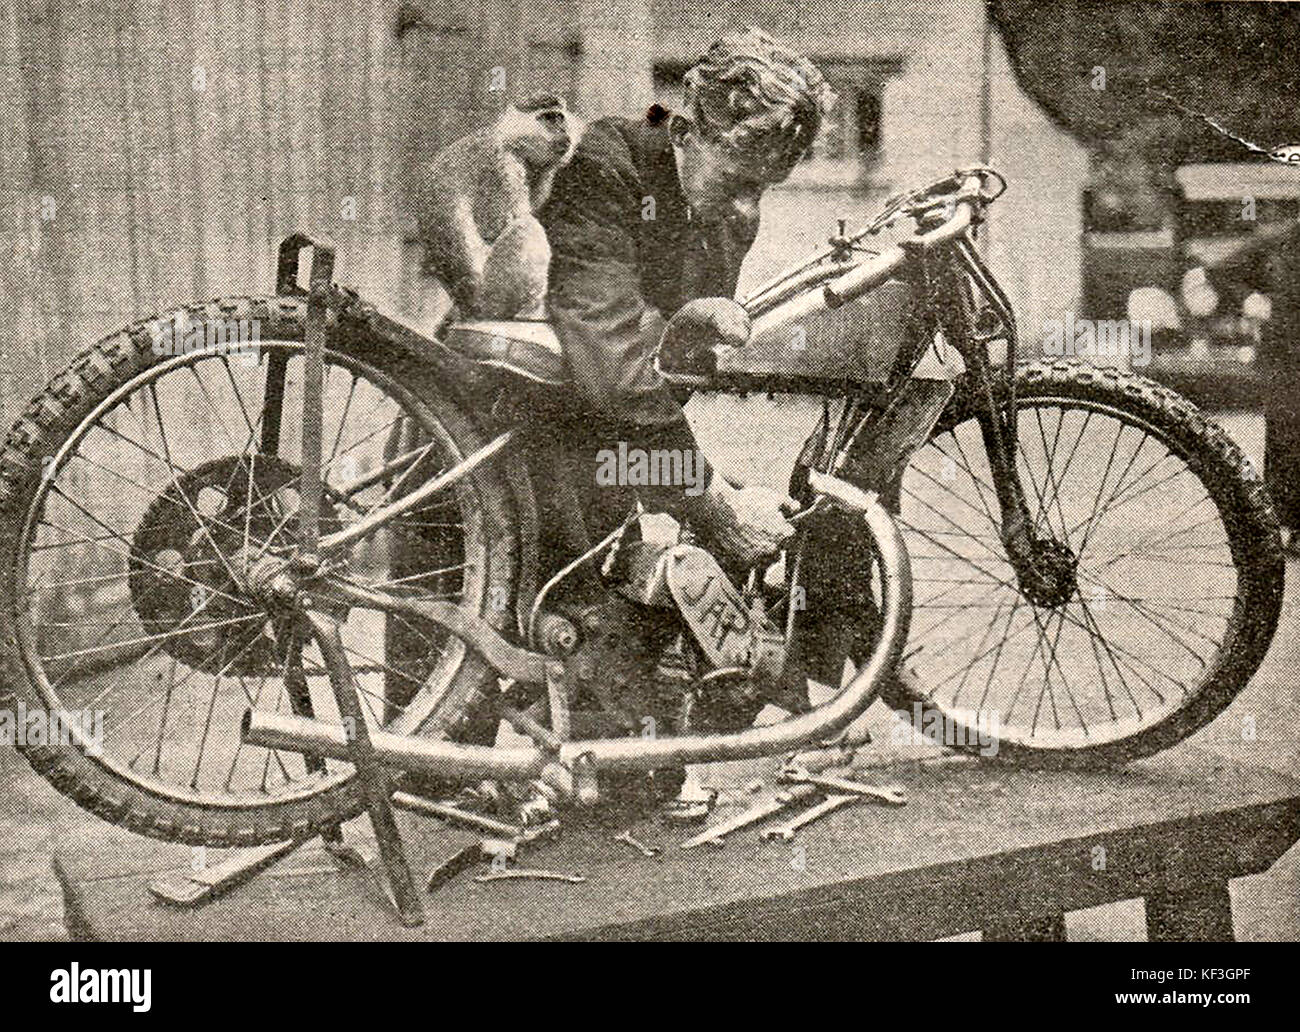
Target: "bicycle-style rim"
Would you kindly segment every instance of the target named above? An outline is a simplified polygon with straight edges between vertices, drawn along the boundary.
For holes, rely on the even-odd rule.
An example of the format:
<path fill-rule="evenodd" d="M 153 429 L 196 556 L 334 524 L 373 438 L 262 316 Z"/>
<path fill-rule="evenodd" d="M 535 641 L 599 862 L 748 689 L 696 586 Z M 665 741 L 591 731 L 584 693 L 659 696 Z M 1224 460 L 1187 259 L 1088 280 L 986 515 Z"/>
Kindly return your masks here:
<path fill-rule="evenodd" d="M 1246 617 L 1241 600 L 1239 543 L 1229 534 L 1220 505 L 1169 434 L 1137 415 L 1099 401 L 1044 395 L 1018 398 L 1017 466 L 1036 528 L 1069 545 L 1078 562 L 1077 586 L 1068 602 L 1054 606 L 1035 606 L 1020 588 L 1000 540 L 998 505 L 974 418 L 939 432 L 914 458 L 904 479 L 900 525 L 909 544 L 916 584 L 915 616 L 905 664 L 918 667 L 923 692 L 938 710 L 991 725 L 989 714 L 997 709 L 1000 741 L 1045 750 L 1105 745 L 1152 728 L 1187 705 L 1217 674 Z M 1174 503 L 1163 524 L 1145 528 L 1123 525 L 1140 500 L 1169 496 Z M 1089 458 L 1079 451 L 1099 449 L 1101 477 L 1093 491 L 1079 486 Z M 993 688 L 1000 669 L 1014 670 L 1016 686 L 1001 701 Z M 1106 630 L 1136 626 L 1142 642 L 1110 640 Z M 1139 590 L 1125 589 L 1111 571 L 1124 561 Z M 1092 555 L 1108 543 L 1113 553 L 1096 563 Z M 1116 427 L 1113 436 L 1096 432 L 1107 419 Z M 947 509 L 924 495 L 946 494 Z M 1055 423 L 1042 419 L 1048 408 L 1060 411 Z M 1085 511 L 1072 516 L 1069 507 L 1081 500 Z M 1022 654 L 1025 638 L 1033 643 L 1028 658 Z M 953 480 L 968 488 L 961 494 L 950 486 Z M 1045 470 L 1030 459 L 1049 459 Z M 1178 556 L 1152 549 L 1162 544 Z M 1209 627 L 1188 625 L 1203 617 Z M 1066 414 L 1078 414 L 1067 428 Z"/>
<path fill-rule="evenodd" d="M 106 655 L 128 648 L 155 649 L 169 637 L 165 634 L 136 636 L 139 640 L 101 642 L 98 648 L 68 650 L 69 654 L 51 653 L 41 655 L 36 624 L 32 621 L 39 588 L 78 587 L 91 585 L 32 582 L 32 556 L 41 550 L 36 538 L 43 526 L 52 526 L 44 518 L 52 495 L 68 497 L 59 487 L 59 479 L 78 459 L 87 460 L 78 465 L 86 465 L 90 461 L 79 451 L 98 426 L 105 430 L 104 418 L 147 389 L 153 394 L 153 417 L 158 421 L 163 438 L 167 433 L 163 413 L 166 406 L 158 401 L 159 383 L 170 374 L 190 369 L 202 392 L 202 378 L 193 368 L 207 359 L 223 363 L 226 377 L 240 403 L 239 413 L 231 413 L 234 419 L 241 419 L 248 435 L 240 456 L 251 456 L 245 481 L 250 497 L 258 488 L 256 469 L 259 453 L 254 446 L 263 415 L 251 416 L 237 385 L 228 356 L 199 352 L 164 359 L 133 377 L 99 402 L 79 423 L 47 463 L 47 470 L 25 513 L 18 545 L 15 575 L 21 594 L 16 613 L 15 626 L 23 659 L 33 683 L 45 698 L 52 711 L 64 709 L 89 709 L 93 707 L 65 707 L 58 690 L 65 685 L 67 674 L 51 677 L 47 667 L 60 661 L 73 660 L 74 664 L 67 673 L 77 669 L 77 664 L 98 652 Z M 148 791 L 185 802 L 212 804 L 214 796 L 210 789 L 199 788 L 197 772 L 191 787 L 164 781 L 143 770 L 140 754 L 128 762 L 126 756 L 117 757 L 106 743 L 102 753 L 94 748 L 95 743 L 87 738 L 84 728 L 74 723 L 68 730 L 72 743 L 110 771 Z M 334 431 L 332 463 L 339 459 L 351 404 L 360 383 L 365 382 L 374 391 L 387 397 L 395 407 L 412 419 L 414 410 L 401 397 L 410 393 L 381 370 L 342 353 L 331 351 L 327 354 L 327 374 L 333 375 L 340 369 L 352 378 L 345 405 Z M 275 762 L 284 773 L 283 782 L 276 791 L 247 794 L 218 793 L 219 805 L 224 807 L 261 806 L 271 801 L 284 802 L 313 795 L 351 776 L 351 771 L 338 765 L 326 774 L 290 777 L 280 756 L 267 750 L 266 764 Z M 453 505 L 460 501 L 462 522 L 456 524 L 464 535 L 464 549 L 458 598 L 471 604 L 481 604 L 487 589 L 481 562 L 471 561 L 470 552 L 483 549 L 481 514 L 466 517 L 459 489 L 453 497 Z M 96 554 L 115 553 L 117 562 L 126 562 L 126 571 L 96 578 L 101 581 L 129 580 L 135 551 L 131 528 L 120 530 L 106 525 L 107 534 L 100 539 L 99 533 L 80 536 L 85 540 L 74 542 L 75 533 L 64 535 L 68 544 L 76 543 Z M 159 463 L 159 469 L 166 469 L 171 484 L 164 488 L 147 486 L 138 482 L 131 486 L 131 477 L 121 469 L 106 468 L 97 470 L 95 475 L 109 478 L 122 485 L 122 491 L 158 496 L 172 490 L 171 501 L 185 499 L 185 508 L 192 508 L 187 490 L 179 490 L 178 482 L 191 472 L 173 463 L 170 452 L 162 449 L 162 455 L 154 453 L 153 460 Z M 201 633 L 224 631 L 245 621 L 250 627 L 265 626 L 266 620 L 245 598 L 220 598 L 223 605 L 238 605 L 249 610 L 246 616 L 241 609 L 219 628 L 216 620 L 207 625 L 196 623 L 174 628 L 172 638 L 194 637 Z M 439 648 L 440 657 L 435 668 L 445 671 L 438 683 L 445 685 L 467 657 L 466 645 L 453 635 L 447 635 Z M 267 355 L 277 350 L 288 351 L 290 362 L 303 351 L 299 341 L 260 341 L 259 371 L 265 368 Z M 375 674 L 375 664 L 383 664 L 373 656 L 374 647 L 358 649 L 351 647 L 352 656 L 359 668 Z M 464 456 L 444 430 L 430 445 L 441 443 L 446 457 L 453 463 Z M 414 476 L 408 478 L 398 475 L 385 487 L 383 497 L 387 498 L 408 485 Z M 200 526 L 204 525 L 204 514 L 194 511 L 187 512 L 177 506 L 177 520 L 187 516 Z M 264 703 L 260 690 L 253 694 L 241 683 L 245 697 L 241 705 Z M 383 444 L 388 425 L 368 435 L 364 440 Z M 386 702 L 381 695 L 371 691 L 367 700 L 371 714 L 378 722 L 373 701 Z M 132 600 L 126 602 L 127 614 L 115 624 L 110 624 L 105 639 L 131 615 Z M 92 523 L 96 520 L 94 498 L 90 498 L 84 507 L 90 511 L 83 517 Z M 458 571 L 438 570 L 410 578 L 441 576 L 446 577 Z M 231 526 L 219 527 L 209 521 L 208 528 L 222 535 L 232 531 Z M 168 575 L 185 583 L 188 577 L 177 575 L 175 571 L 159 570 L 156 575 Z M 164 693 L 168 699 L 177 673 L 173 663 L 169 675 L 169 689 Z M 221 414 L 211 395 L 205 393 L 204 397 L 220 420 Z M 276 551 L 274 532 L 260 545 Z M 219 673 L 214 679 L 212 696 L 215 700 L 223 675 Z M 330 693 L 322 690 L 311 693 L 314 700 L 325 701 Z M 248 504 L 246 510 L 251 524 L 253 510 L 266 499 Z M 277 707 L 283 703 L 283 676 L 286 671 L 282 668 L 279 675 L 281 685 Z M 142 715 L 143 708 L 121 722 L 123 727 Z M 211 584 L 187 584 L 193 590 L 210 590 Z M 212 540 L 212 550 L 219 559 L 223 552 Z M 167 721 L 165 714 L 160 726 L 159 737 L 164 735 Z M 384 585 L 380 587 L 406 591 L 411 589 L 397 585 Z M 407 466 L 408 473 L 419 468 L 420 459 Z M 277 520 L 277 526 L 289 526 L 292 513 L 282 522 Z M 142 662 L 139 656 L 127 662 L 128 668 Z M 302 764 L 302 758 L 291 756 L 291 766 Z M 324 671 L 322 667 L 311 671 L 314 678 L 320 676 Z M 235 764 L 240 761 L 241 744 L 236 747 Z M 201 766 L 204 759 L 201 743 L 197 762 Z M 429 690 L 427 681 L 419 686 L 416 692 Z M 215 599 L 226 593 L 214 590 L 211 597 Z M 292 486 L 292 480 L 280 486 L 281 491 Z M 159 761 L 155 753 L 154 774 L 158 771 Z M 237 651 L 230 662 L 235 663 L 241 659 Z M 142 440 L 133 443 L 138 447 L 149 443 Z M 121 547 L 111 547 L 114 536 Z M 347 451 L 356 447 L 359 442 L 352 441 Z M 210 729 L 204 728 L 204 743 Z M 238 442 L 232 437 L 230 444 L 236 447 Z M 372 512 L 380 506 L 371 505 L 368 510 Z M 141 403 L 141 417 L 147 406 Z M 102 693 L 92 704 L 105 698 Z M 239 741 L 236 729 L 232 740 Z M 114 522 L 109 513 L 108 524 Z M 259 543 L 253 542 L 255 552 Z"/>

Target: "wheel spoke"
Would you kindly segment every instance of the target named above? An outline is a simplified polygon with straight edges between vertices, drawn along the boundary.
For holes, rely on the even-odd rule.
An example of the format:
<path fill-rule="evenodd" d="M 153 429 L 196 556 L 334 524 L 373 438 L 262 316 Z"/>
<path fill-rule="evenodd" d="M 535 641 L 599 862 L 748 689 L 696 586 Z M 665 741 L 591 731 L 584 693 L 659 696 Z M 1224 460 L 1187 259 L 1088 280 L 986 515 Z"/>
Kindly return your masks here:
<path fill-rule="evenodd" d="M 951 436 L 961 458 L 961 462 L 957 463 L 970 477 L 986 519 L 997 535 L 1001 525 L 1001 521 L 994 513 L 993 503 L 989 502 L 984 493 L 986 487 L 996 500 L 996 492 L 992 484 L 986 481 L 976 473 L 959 437 L 950 431 L 948 436 Z M 951 458 L 947 453 L 939 449 L 946 457 Z"/>
<path fill-rule="evenodd" d="M 145 811 L 161 822 L 180 814 L 214 828 L 200 810 L 245 806 L 258 836 L 290 825 L 258 814 L 261 807 L 280 807 L 296 821 L 318 804 L 305 802 L 354 775 L 349 765 L 244 746 L 234 718 L 250 705 L 284 711 L 290 682 L 277 639 L 267 631 L 284 623 L 278 605 L 253 594 L 245 566 L 267 554 L 288 555 L 298 546 L 294 498 L 301 485 L 301 467 L 279 453 L 293 450 L 298 428 L 282 416 L 301 400 L 301 342 L 263 340 L 264 372 L 240 372 L 223 356 L 200 354 L 124 374 L 111 404 L 103 402 L 59 444 L 60 465 L 47 471 L 29 498 L 14 593 L 22 625 L 18 646 L 39 690 L 70 701 L 111 707 L 102 766 L 105 779 L 138 787 Z M 352 356 L 326 355 L 322 476 L 351 485 L 348 499 L 327 484 L 321 520 L 331 534 L 381 511 L 473 447 L 438 419 L 409 384 Z M 507 567 L 488 551 L 493 526 L 481 515 L 484 487 L 477 481 L 427 502 L 340 556 L 336 574 L 405 599 L 483 599 Z M 457 677 L 478 676 L 478 669 L 464 667 L 471 652 L 443 627 L 407 614 L 357 607 L 344 617 L 345 646 L 369 721 L 457 719 L 443 698 Z M 324 719 L 334 719 L 332 694 L 319 691 L 329 672 L 309 654 L 295 674 L 310 710 L 314 690 Z M 401 700 L 420 698 L 419 713 Z M 408 438 L 419 445 L 399 456 Z"/>
<path fill-rule="evenodd" d="M 123 649 L 138 645 L 161 642 L 183 634 L 192 636 L 199 633 L 238 625 L 253 620 L 265 620 L 265 614 L 253 613 L 248 615 L 230 618 L 194 627 L 178 627 L 162 633 L 144 636 L 101 646 L 41 657 L 44 662 L 54 662 L 66 659 L 77 658 L 105 651 Z"/>
<path fill-rule="evenodd" d="M 907 517 L 899 520 L 912 559 L 917 596 L 908 658 L 916 658 L 930 704 L 963 713 L 962 704 L 1000 711 L 1004 740 L 1041 749 L 1101 745 L 1148 727 L 1185 704 L 1228 644 L 1241 599 L 1227 526 L 1201 478 L 1153 428 L 1115 408 L 1086 401 L 1022 398 L 1017 464 L 1040 533 L 1056 540 L 1071 559 L 1067 596 L 1034 604 L 1025 596 L 996 532 L 1000 530 L 995 489 L 981 457 L 965 448 L 965 433 L 979 430 L 974 418 L 939 433 L 909 464 L 901 491 Z M 1176 589 L 1189 574 L 1200 578 L 1188 593 Z M 969 486 L 951 482 L 953 465 Z M 949 463 L 942 479 L 938 463 Z"/>
<path fill-rule="evenodd" d="M 1045 480 L 1052 493 L 1051 501 L 1055 503 L 1058 514 L 1061 521 L 1062 533 L 1065 534 L 1066 522 L 1060 501 L 1060 487 L 1052 467 L 1063 423 L 1063 414 L 1058 414 L 1056 429 L 1050 448 L 1047 444 L 1045 431 L 1042 422 L 1041 408 L 1035 408 L 1035 417 L 1046 460 Z M 1048 517 L 1048 525 L 1050 530 L 1050 511 Z M 1068 534 L 1064 537 L 1068 545 Z"/>
<path fill-rule="evenodd" d="M 155 382 L 148 385 L 154 404 L 154 411 L 157 421 L 164 456 L 171 474 L 172 486 L 181 497 L 208 543 L 221 561 L 232 581 L 237 582 L 239 578 L 215 540 L 206 522 L 181 486 L 170 456 L 170 450 L 161 414 L 161 405 L 158 399 Z"/>
<path fill-rule="evenodd" d="M 179 581 L 212 593 L 228 601 L 244 605 L 243 600 L 219 590 L 208 584 L 184 576 L 141 557 L 121 550 L 108 547 L 102 543 L 107 540 L 123 540 L 119 531 L 107 538 L 90 538 L 81 536 L 70 530 L 47 520 L 42 520 L 40 524 L 68 535 L 74 539 L 73 543 L 87 543 L 132 562 L 137 562 L 150 569 Z M 94 517 L 87 513 L 95 522 L 100 522 Z"/>

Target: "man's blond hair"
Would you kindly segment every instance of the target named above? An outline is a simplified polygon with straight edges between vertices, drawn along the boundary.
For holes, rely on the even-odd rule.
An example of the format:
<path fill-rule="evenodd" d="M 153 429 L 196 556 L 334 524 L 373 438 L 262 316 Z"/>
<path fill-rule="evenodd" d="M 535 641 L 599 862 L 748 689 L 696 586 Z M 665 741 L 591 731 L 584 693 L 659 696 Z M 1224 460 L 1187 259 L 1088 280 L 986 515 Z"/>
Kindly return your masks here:
<path fill-rule="evenodd" d="M 703 134 L 771 161 L 787 173 L 812 143 L 820 127 L 822 117 L 837 99 L 816 65 L 764 31 L 753 27 L 720 38 L 684 75 L 684 109 Z"/>

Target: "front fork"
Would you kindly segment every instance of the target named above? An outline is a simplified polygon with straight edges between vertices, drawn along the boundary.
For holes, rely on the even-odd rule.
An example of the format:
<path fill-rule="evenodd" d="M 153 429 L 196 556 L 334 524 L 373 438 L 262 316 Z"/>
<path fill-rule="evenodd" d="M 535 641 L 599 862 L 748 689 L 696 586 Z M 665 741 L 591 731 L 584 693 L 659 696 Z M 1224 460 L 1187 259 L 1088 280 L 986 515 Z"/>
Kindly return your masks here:
<path fill-rule="evenodd" d="M 973 412 L 980 427 L 1001 519 L 998 532 L 1021 587 L 1031 596 L 1054 597 L 1063 587 L 1061 575 L 1074 559 L 1062 544 L 1039 535 L 1017 468 L 1018 433 L 1014 386 L 1015 322 L 1009 301 L 968 242 L 956 243 L 950 259 L 928 264 L 913 285 L 927 300 L 914 328 L 912 347 L 900 355 L 882 403 L 861 407 L 832 434 L 828 412 L 805 445 L 791 488 L 796 495 L 809 469 L 825 469 L 863 489 L 877 491 L 894 512 L 899 511 L 902 476 L 912 455 L 927 442 L 948 411 Z M 998 338 L 1007 340 L 1006 368 L 1001 374 L 988 362 L 987 343 Z M 1004 374 L 1006 387 L 999 393 L 994 379 Z"/>
<path fill-rule="evenodd" d="M 1041 552 L 1035 526 L 1017 468 L 1018 434 L 1017 416 L 1013 401 L 1008 405 L 999 405 L 987 360 L 981 347 L 972 376 L 971 389 L 976 393 L 975 408 L 1001 516 L 999 534 L 1010 562 L 1022 584 L 1037 577 L 1035 571 Z"/>

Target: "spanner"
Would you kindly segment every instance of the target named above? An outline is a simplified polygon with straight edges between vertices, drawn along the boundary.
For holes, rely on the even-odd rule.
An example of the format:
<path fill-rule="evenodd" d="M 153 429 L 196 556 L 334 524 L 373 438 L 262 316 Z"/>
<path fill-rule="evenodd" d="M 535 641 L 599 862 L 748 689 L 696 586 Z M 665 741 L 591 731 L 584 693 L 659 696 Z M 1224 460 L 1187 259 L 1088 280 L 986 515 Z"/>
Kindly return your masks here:
<path fill-rule="evenodd" d="M 682 842 L 679 848 L 688 849 L 704 844 L 722 845 L 724 836 L 740 829 L 762 821 L 784 809 L 795 802 L 809 798 L 818 792 L 817 787 L 809 784 L 796 784 L 790 789 L 780 792 L 774 797 L 751 807 L 731 818 L 713 826 L 705 828 L 701 833 Z"/>
<path fill-rule="evenodd" d="M 519 868 L 490 872 L 474 876 L 474 881 L 482 883 L 506 880 L 541 880 L 560 881 L 575 884 L 585 883 L 586 879 L 582 874 L 575 873 L 571 874 L 562 872 L 542 869 Z"/>
<path fill-rule="evenodd" d="M 778 781 L 782 783 L 810 785 L 837 793 L 849 793 L 874 799 L 889 805 L 898 806 L 905 805 L 907 801 L 906 796 L 900 787 L 881 787 L 837 777 L 811 773 L 803 768 L 795 766 L 786 766 L 779 772 Z"/>
<path fill-rule="evenodd" d="M 650 858 L 657 857 L 662 853 L 662 847 L 648 845 L 633 836 L 630 829 L 614 836 L 613 841 L 625 844 L 645 856 Z"/>
<path fill-rule="evenodd" d="M 760 840 L 788 842 L 792 841 L 800 828 L 819 819 L 833 811 L 851 803 L 859 802 L 864 798 L 860 793 L 841 795 L 831 795 L 821 802 L 795 816 L 784 824 L 763 830 L 760 834 Z"/>

